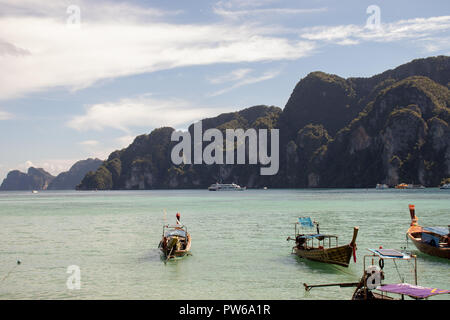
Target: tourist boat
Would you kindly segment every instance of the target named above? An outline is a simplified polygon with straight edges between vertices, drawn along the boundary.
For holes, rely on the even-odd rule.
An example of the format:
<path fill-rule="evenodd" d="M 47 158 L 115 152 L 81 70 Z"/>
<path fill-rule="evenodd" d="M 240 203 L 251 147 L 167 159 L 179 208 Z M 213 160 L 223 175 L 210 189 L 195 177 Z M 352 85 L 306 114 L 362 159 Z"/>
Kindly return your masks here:
<path fill-rule="evenodd" d="M 33 195 L 34 194 L 37 194 L 39 192 L 36 190 L 32 190 Z"/>
<path fill-rule="evenodd" d="M 297 222 L 295 224 L 295 238 L 288 237 L 287 240 L 295 240 L 296 245 L 292 249 L 292 253 L 300 257 L 315 261 L 331 264 L 335 264 L 344 267 L 348 267 L 351 258 L 353 254 L 356 263 L 356 239 L 359 227 L 354 227 L 353 236 L 351 242 L 345 245 L 339 246 L 338 241 L 338 236 L 322 234 L 319 231 L 319 225 L 316 221 L 312 222 L 310 217 L 299 217 Z M 302 228 L 314 228 L 315 224 L 317 233 L 313 234 L 308 234 L 300 233 Z"/>
<path fill-rule="evenodd" d="M 382 249 L 380 246 L 380 249 L 368 249 L 372 254 L 364 255 L 363 262 L 363 275 L 359 282 L 325 284 L 313 285 L 308 285 L 304 283 L 305 290 L 309 292 L 312 288 L 319 287 L 328 287 L 332 286 L 347 287 L 356 287 L 351 300 L 404 300 L 406 295 L 414 299 L 426 299 L 432 296 L 440 294 L 449 294 L 450 290 L 444 290 L 436 288 L 425 287 L 417 285 L 417 258 L 415 256 L 392 249 Z M 397 262 L 405 262 L 413 266 L 414 284 L 405 283 L 399 273 L 401 282 L 392 284 L 383 284 L 385 277 L 384 269 L 385 265 L 385 261 L 393 261 L 398 273 Z M 398 295 L 394 298 L 392 294 Z M 410 263 L 412 259 L 415 263 Z"/>
<path fill-rule="evenodd" d="M 387 189 L 390 187 L 386 184 L 377 184 L 376 187 L 376 189 Z"/>
<path fill-rule="evenodd" d="M 178 223 L 177 225 L 163 225 L 163 231 L 162 238 L 158 246 L 161 251 L 164 255 L 166 260 L 182 258 L 190 253 L 191 245 L 191 236 L 187 231 L 187 227 Z"/>
<path fill-rule="evenodd" d="M 446 183 L 448 184 L 444 184 L 439 188 L 442 189 L 450 189 L 450 183 Z"/>
<path fill-rule="evenodd" d="M 246 190 L 246 187 L 242 187 L 234 183 L 228 184 L 214 183 L 216 184 L 213 184 L 209 187 L 208 188 L 209 191 L 242 191 Z"/>
<path fill-rule="evenodd" d="M 409 184 L 403 183 L 401 183 L 395 186 L 396 189 L 424 189 L 426 188 L 422 185 Z"/>
<path fill-rule="evenodd" d="M 409 228 L 407 232 L 407 238 L 411 240 L 417 248 L 417 249 L 426 254 L 439 257 L 450 259 L 450 235 L 448 227 L 423 227 L 418 224 L 418 219 L 415 213 L 415 205 L 409 205 L 410 214 L 411 218 L 411 223 Z"/>

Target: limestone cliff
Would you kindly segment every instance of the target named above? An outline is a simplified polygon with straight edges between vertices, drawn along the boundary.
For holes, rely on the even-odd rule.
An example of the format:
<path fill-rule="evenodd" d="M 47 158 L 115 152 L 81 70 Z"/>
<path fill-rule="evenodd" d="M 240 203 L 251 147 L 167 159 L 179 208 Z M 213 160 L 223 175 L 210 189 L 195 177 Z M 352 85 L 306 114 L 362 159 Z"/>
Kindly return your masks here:
<path fill-rule="evenodd" d="M 46 190 L 54 177 L 43 169 L 39 168 L 30 167 L 26 173 L 21 172 L 17 170 L 10 171 L 0 187 L 0 190 L 6 191 L 9 190 Z"/>
<path fill-rule="evenodd" d="M 88 173 L 77 188 L 82 189 L 142 189 L 165 188 L 204 188 L 217 181 L 238 183 L 250 187 L 373 187 L 378 183 L 394 184 L 402 182 L 436 186 L 450 177 L 450 111 L 449 107 L 450 59 L 447 55 L 416 60 L 368 78 L 344 78 L 318 71 L 312 72 L 298 82 L 283 110 L 277 107 L 257 106 L 203 120 L 203 129 L 216 128 L 222 131 L 228 128 L 278 128 L 280 132 L 280 168 L 275 176 L 260 176 L 258 165 L 173 165 L 170 160 L 170 151 L 173 146 L 169 138 L 174 128 L 159 128 L 146 135 L 139 136 L 128 148 L 113 152 L 97 171 Z M 188 131 L 194 131 L 191 125 Z"/>

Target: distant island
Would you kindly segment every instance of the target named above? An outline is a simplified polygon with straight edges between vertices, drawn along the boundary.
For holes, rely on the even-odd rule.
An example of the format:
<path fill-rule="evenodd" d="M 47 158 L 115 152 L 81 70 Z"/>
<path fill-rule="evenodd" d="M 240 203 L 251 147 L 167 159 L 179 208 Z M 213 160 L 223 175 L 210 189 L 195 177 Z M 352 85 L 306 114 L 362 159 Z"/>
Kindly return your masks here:
<path fill-rule="evenodd" d="M 280 168 L 277 174 L 272 176 L 260 176 L 259 165 L 173 165 L 170 158 L 171 149 L 177 143 L 170 140 L 173 128 L 167 127 L 157 128 L 149 134 L 140 135 L 126 148 L 112 152 L 107 159 L 96 168 L 87 172 L 77 186 L 77 190 L 89 190 L 205 188 L 217 181 L 225 183 L 234 182 L 250 188 L 327 188 L 373 188 L 379 183 L 393 186 L 403 182 L 435 187 L 446 181 L 450 181 L 450 90 L 450 56 L 437 56 L 413 61 L 369 78 L 344 78 L 318 71 L 310 73 L 297 83 L 284 109 L 274 106 L 260 105 L 202 120 L 203 130 L 214 128 L 221 130 L 242 128 L 269 129 L 280 129 Z M 10 172 L 6 180 L 20 179 L 18 172 Z M 39 185 L 45 185 L 47 178 L 42 178 Z M 50 190 L 53 181 L 47 183 Z M 193 124 L 188 129 L 193 132 Z"/>
<path fill-rule="evenodd" d="M 103 162 L 102 160 L 89 158 L 89 159 L 78 161 L 71 167 L 69 171 L 61 173 L 55 177 L 41 168 L 30 167 L 26 174 L 17 170 L 10 171 L 0 187 L 2 191 L 13 190 L 74 190 L 86 174 L 90 171 L 95 171 Z"/>

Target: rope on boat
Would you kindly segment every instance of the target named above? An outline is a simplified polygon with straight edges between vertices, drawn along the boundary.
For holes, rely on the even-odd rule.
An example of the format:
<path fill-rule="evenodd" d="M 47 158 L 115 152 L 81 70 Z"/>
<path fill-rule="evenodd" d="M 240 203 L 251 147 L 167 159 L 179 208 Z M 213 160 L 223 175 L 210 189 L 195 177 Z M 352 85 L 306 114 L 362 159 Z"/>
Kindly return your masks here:
<path fill-rule="evenodd" d="M 407 247 L 408 249 L 409 245 L 409 238 L 407 234 L 405 235 L 406 239 L 406 242 L 405 251 Z"/>
<path fill-rule="evenodd" d="M 398 269 L 398 267 L 396 263 L 395 259 L 393 259 L 394 264 L 397 271 L 399 277 L 403 284 L 404 280 L 404 277 L 402 277 Z"/>
<path fill-rule="evenodd" d="M 174 246 L 172 246 L 172 247 L 169 254 L 166 259 L 166 262 L 169 260 L 173 250 Z"/>
<path fill-rule="evenodd" d="M 410 270 L 409 270 L 411 273 L 414 278 L 414 273 L 415 267 L 411 261 L 409 260 L 407 260 L 408 263 L 410 267 Z"/>
<path fill-rule="evenodd" d="M 165 207 L 163 210 L 164 215 L 163 216 L 164 224 L 167 224 L 167 213 Z"/>
<path fill-rule="evenodd" d="M 347 269 L 340 268 L 337 266 L 332 264 L 328 265 L 343 273 L 347 273 L 346 274 L 351 276 L 354 277 L 355 277 L 355 274 L 353 274 L 346 270 Z"/>
<path fill-rule="evenodd" d="M 17 267 L 21 264 L 21 261 L 19 260 L 18 259 L 16 265 L 14 265 L 14 266 L 0 282 L 1 285 L 9 276 L 14 270 Z"/>

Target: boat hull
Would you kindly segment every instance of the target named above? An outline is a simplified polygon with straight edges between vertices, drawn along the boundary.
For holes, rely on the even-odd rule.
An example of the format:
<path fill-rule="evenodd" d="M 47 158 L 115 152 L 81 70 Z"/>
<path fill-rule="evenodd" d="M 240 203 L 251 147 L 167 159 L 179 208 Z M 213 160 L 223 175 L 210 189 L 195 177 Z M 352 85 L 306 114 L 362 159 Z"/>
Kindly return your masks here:
<path fill-rule="evenodd" d="M 302 258 L 305 258 L 314 261 L 322 262 L 326 263 L 340 265 L 338 266 L 348 267 L 353 251 L 351 245 L 345 245 L 338 247 L 333 248 L 317 249 L 300 249 L 295 246 L 293 250 L 296 255 Z"/>
<path fill-rule="evenodd" d="M 407 235 L 409 239 L 413 242 L 417 249 L 423 253 L 433 256 L 450 259 L 450 248 L 441 248 L 432 246 L 419 240 L 413 236 L 412 232 L 408 231 Z"/>

